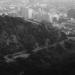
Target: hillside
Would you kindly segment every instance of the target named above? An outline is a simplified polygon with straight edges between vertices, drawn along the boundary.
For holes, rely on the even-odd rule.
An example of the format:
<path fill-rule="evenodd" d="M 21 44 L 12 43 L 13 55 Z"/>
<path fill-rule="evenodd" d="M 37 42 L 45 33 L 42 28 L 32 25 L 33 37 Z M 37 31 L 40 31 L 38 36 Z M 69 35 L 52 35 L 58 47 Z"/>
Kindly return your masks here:
<path fill-rule="evenodd" d="M 30 74 L 30 73 L 34 75 L 35 74 L 39 75 L 44 74 L 51 75 L 49 74 L 64 75 L 73 75 L 75 67 L 75 49 L 74 44 L 75 46 L 75 41 L 69 40 L 68 40 L 66 35 L 62 32 L 58 30 L 59 29 L 53 27 L 51 23 L 43 22 L 37 23 L 33 21 L 29 21 L 22 19 L 24 18 L 17 17 L 13 17 L 2 15 L 4 16 L 0 16 L 0 70 L 1 70 L 0 74 L 3 75 L 23 75 L 27 74 L 26 75 Z"/>

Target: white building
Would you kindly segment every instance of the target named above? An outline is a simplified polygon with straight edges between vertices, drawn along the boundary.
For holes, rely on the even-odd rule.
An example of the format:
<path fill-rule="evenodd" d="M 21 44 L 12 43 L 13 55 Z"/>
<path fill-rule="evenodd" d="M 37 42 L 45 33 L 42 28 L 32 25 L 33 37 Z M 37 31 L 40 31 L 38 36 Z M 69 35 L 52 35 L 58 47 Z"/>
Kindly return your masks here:
<path fill-rule="evenodd" d="M 30 8 L 28 8 L 28 16 L 29 20 L 31 17 L 32 19 L 33 13 L 34 10 Z"/>
<path fill-rule="evenodd" d="M 50 21 L 51 22 L 53 23 L 53 18 L 56 18 L 57 22 L 59 20 L 60 16 L 56 13 L 48 13 Z"/>

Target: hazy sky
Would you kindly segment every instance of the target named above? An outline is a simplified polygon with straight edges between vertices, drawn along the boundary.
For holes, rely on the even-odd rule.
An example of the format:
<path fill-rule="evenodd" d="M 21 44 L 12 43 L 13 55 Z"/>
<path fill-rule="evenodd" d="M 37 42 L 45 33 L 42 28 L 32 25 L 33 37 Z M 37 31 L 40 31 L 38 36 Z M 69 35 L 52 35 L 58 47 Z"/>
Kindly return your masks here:
<path fill-rule="evenodd" d="M 56 2 L 67 2 L 72 1 L 70 2 L 74 1 L 75 1 L 75 0 L 35 0 L 38 1 L 49 1 L 53 2 L 51 1 Z M 15 1 L 26 1 L 24 0 L 12 0 Z M 36 1 L 34 0 L 29 0 L 32 1 Z"/>
<path fill-rule="evenodd" d="M 67 2 L 72 1 L 70 2 L 74 1 L 75 1 L 75 0 L 35 0 L 38 1 L 46 1 L 57 2 Z M 28 1 L 26 0 L 0 0 L 1 1 Z M 36 1 L 34 0 L 29 0 L 32 1 Z"/>
<path fill-rule="evenodd" d="M 66 3 L 66 4 L 70 3 L 72 6 L 72 3 L 75 4 L 75 0 L 1 0 L 0 1 L 1 1 L 5 2 L 3 1 L 7 2 L 11 1 L 15 3 L 21 3 L 23 1 L 24 4 L 24 2 L 27 3 L 25 2 L 30 1 L 30 4 L 32 2 L 33 4 L 34 1 L 41 2 L 45 2 L 52 3 L 56 3 L 57 1 L 57 5 L 59 2 L 59 4 Z"/>

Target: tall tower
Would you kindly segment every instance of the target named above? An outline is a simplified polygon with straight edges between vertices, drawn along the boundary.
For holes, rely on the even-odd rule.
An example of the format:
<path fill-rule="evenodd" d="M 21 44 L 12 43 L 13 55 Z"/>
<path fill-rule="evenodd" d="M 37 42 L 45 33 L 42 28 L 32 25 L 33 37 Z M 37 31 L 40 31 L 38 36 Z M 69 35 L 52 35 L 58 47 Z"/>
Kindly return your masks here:
<path fill-rule="evenodd" d="M 28 8 L 28 17 L 30 20 L 33 16 L 33 12 L 34 10 L 30 8 Z"/>

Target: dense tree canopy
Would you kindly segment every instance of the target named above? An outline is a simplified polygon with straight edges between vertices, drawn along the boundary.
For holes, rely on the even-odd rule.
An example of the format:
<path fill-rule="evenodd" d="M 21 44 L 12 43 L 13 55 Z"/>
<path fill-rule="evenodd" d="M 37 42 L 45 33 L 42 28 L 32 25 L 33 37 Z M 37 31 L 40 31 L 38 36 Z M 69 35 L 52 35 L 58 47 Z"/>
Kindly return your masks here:
<path fill-rule="evenodd" d="M 43 21 L 37 24 L 33 22 L 30 22 L 19 17 L 2 16 L 0 16 L 0 70 L 1 70 L 0 74 L 3 75 L 21 75 L 21 74 L 23 72 L 25 72 L 25 74 L 22 74 L 23 75 L 28 74 L 35 74 L 37 73 L 38 75 L 45 74 L 49 73 L 49 75 L 53 73 L 53 74 L 56 73 L 58 75 L 64 75 L 65 71 L 68 75 L 68 72 L 66 72 L 71 70 L 71 69 L 67 67 L 70 67 L 70 65 L 74 65 L 74 61 L 75 55 L 73 51 L 74 51 L 74 45 L 71 45 L 71 47 L 70 46 L 70 44 L 75 44 L 71 41 L 67 40 L 67 38 L 65 34 L 52 26 L 52 24 L 44 21 L 43 23 Z M 73 61 L 70 60 L 72 59 Z M 73 49 L 72 47 L 73 46 Z M 68 66 L 65 66 L 66 65 Z"/>

